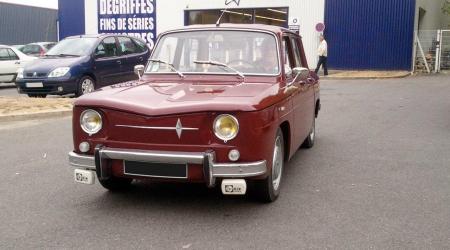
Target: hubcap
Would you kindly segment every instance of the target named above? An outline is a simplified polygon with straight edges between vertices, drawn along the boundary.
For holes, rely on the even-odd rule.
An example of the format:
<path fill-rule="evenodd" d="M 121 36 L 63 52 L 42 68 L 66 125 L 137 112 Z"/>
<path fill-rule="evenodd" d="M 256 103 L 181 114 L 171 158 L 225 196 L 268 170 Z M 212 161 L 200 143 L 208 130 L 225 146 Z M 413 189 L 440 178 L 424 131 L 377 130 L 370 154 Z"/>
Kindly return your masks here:
<path fill-rule="evenodd" d="M 272 178 L 273 190 L 278 190 L 280 183 L 283 164 L 283 154 L 282 149 L 281 140 L 280 136 L 278 136 L 275 141 L 275 142 L 273 157 Z"/>
<path fill-rule="evenodd" d="M 89 79 L 85 79 L 82 83 L 81 87 L 83 95 L 84 94 L 89 93 L 93 91 L 94 89 L 94 85 L 93 81 Z"/>

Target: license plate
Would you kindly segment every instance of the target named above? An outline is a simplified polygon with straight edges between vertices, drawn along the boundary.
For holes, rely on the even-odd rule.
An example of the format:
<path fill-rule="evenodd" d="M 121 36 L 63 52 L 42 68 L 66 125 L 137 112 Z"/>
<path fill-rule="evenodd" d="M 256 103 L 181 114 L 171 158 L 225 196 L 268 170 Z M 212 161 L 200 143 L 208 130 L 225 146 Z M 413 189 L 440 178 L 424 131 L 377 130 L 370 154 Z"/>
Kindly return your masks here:
<path fill-rule="evenodd" d="M 74 180 L 79 183 L 92 185 L 94 182 L 95 178 L 94 171 L 85 170 L 79 169 L 75 169 L 74 172 Z"/>
<path fill-rule="evenodd" d="M 28 82 L 27 84 L 26 82 L 26 87 L 29 88 L 41 88 L 43 87 L 43 83 L 41 82 Z"/>
<path fill-rule="evenodd" d="M 148 177 L 162 178 L 166 178 L 187 179 L 187 164 L 174 164 L 152 163 L 142 162 L 128 161 L 124 161 L 124 174 L 129 175 Z"/>

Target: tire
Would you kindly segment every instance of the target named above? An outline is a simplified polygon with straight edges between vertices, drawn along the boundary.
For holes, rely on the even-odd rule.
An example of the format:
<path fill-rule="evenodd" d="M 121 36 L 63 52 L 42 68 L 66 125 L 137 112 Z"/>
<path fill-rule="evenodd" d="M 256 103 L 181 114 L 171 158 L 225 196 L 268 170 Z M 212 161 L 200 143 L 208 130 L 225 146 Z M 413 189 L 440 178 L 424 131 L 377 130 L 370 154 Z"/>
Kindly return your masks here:
<path fill-rule="evenodd" d="M 93 92 L 95 89 L 96 85 L 95 80 L 88 76 L 83 76 L 79 81 L 78 83 L 76 97 Z"/>
<path fill-rule="evenodd" d="M 282 172 L 284 165 L 284 140 L 283 135 L 280 128 L 277 131 L 273 144 L 274 146 L 272 158 L 272 168 L 267 179 L 255 181 L 254 189 L 254 193 L 257 199 L 260 201 L 267 203 L 275 201 L 279 197 L 282 176 Z"/>
<path fill-rule="evenodd" d="M 47 95 L 45 94 L 26 94 L 31 98 L 46 98 Z"/>
<path fill-rule="evenodd" d="M 99 179 L 100 184 L 106 189 L 113 192 L 122 191 L 123 191 L 129 188 L 133 179 L 123 178 L 113 177 L 111 177 L 105 180 L 101 180 Z"/>
<path fill-rule="evenodd" d="M 301 147 L 304 148 L 308 149 L 313 147 L 314 145 L 316 133 L 315 122 L 316 118 L 314 117 L 312 126 L 310 132 L 307 137 L 304 141 Z"/>

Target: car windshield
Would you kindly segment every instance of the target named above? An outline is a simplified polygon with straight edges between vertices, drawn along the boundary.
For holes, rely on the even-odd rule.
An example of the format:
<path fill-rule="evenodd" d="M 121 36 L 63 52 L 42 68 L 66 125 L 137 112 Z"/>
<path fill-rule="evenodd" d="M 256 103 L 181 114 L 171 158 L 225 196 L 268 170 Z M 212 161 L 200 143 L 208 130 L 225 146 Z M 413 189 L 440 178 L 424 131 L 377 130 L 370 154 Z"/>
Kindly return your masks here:
<path fill-rule="evenodd" d="M 206 30 L 202 31 L 187 31 L 172 33 L 163 36 L 158 43 L 152 56 L 153 61 L 150 61 L 146 69 L 146 73 L 175 73 L 173 68 L 183 73 L 206 73 L 229 74 L 272 75 L 276 75 L 280 72 L 276 41 L 275 36 L 267 33 L 254 31 L 239 31 L 225 30 L 221 31 L 215 30 Z M 157 62 L 162 61 L 167 63 Z"/>
<path fill-rule="evenodd" d="M 72 38 L 68 39 L 65 39 L 58 43 L 47 52 L 45 55 L 50 56 L 69 55 L 78 56 L 88 55 L 92 50 L 97 41 L 97 38 Z"/>

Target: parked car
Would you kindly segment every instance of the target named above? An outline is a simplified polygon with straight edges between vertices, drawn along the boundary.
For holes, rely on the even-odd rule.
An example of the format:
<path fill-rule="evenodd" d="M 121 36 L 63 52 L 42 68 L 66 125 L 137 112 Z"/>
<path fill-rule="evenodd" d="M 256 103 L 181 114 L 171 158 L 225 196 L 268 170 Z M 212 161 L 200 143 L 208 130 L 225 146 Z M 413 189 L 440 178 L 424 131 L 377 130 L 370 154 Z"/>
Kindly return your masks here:
<path fill-rule="evenodd" d="M 0 45 L 0 83 L 10 83 L 15 81 L 18 69 L 24 66 L 28 63 L 32 61 L 37 58 L 28 56 L 24 54 L 18 50 L 16 48 L 4 45 Z"/>
<path fill-rule="evenodd" d="M 21 70 L 18 75 L 16 83 L 19 92 L 26 94 L 32 97 L 44 97 L 49 94 L 60 95 L 64 95 L 73 93 L 77 96 L 91 92 L 95 89 L 112 84 L 129 80 L 138 79 L 133 70 L 133 66 L 147 62 L 150 52 L 145 42 L 137 38 L 121 35 L 111 35 L 103 34 L 101 35 L 88 35 L 68 37 L 57 44 L 42 57 L 36 60 L 33 64 Z"/>
<path fill-rule="evenodd" d="M 261 25 L 222 24 L 218 27 L 209 25 L 192 27 L 163 33 L 159 38 L 141 80 L 113 85 L 77 99 L 73 111 L 73 126 L 74 150 L 69 153 L 69 163 L 75 167 L 74 176 L 76 182 L 93 184 L 96 177 L 102 186 L 112 191 L 124 189 L 135 179 L 162 179 L 167 181 L 196 182 L 205 183 L 209 188 L 219 184 L 224 195 L 242 195 L 246 193 L 248 183 L 252 183 L 250 190 L 265 202 L 274 201 L 279 195 L 284 165 L 296 152 L 300 146 L 313 147 L 315 139 L 315 121 L 320 108 L 318 75 L 309 70 L 303 48 L 301 37 L 285 28 Z M 138 74 L 145 69 L 142 64 L 135 67 Z"/>
<path fill-rule="evenodd" d="M 36 43 L 32 43 L 25 45 L 20 49 L 23 53 L 28 55 L 37 57 L 44 56 L 46 52 L 50 50 L 56 43 L 54 42 L 40 42 Z"/>
<path fill-rule="evenodd" d="M 11 45 L 11 47 L 13 47 L 19 50 L 20 52 L 21 50 L 25 45 Z"/>

